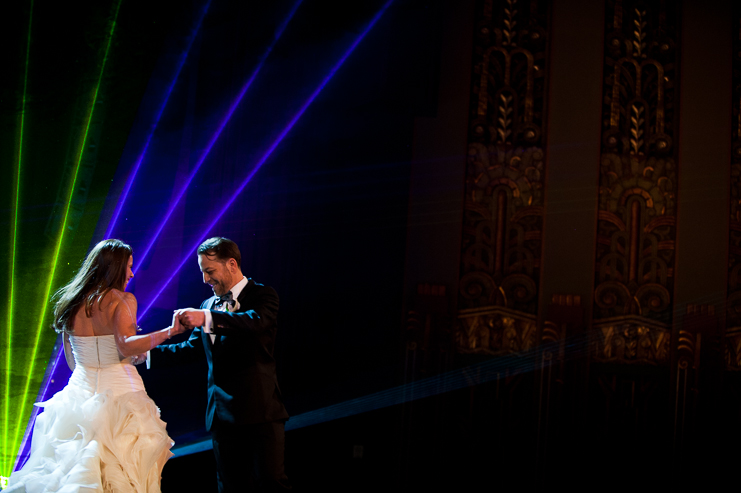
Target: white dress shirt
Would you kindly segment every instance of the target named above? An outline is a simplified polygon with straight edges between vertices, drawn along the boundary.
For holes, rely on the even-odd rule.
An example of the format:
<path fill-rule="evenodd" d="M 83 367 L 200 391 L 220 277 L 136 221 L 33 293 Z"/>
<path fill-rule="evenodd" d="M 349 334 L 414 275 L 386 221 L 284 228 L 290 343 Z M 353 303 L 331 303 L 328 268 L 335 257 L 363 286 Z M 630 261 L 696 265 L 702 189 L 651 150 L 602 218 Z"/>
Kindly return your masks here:
<path fill-rule="evenodd" d="M 215 311 L 220 311 L 224 312 L 229 311 L 237 311 L 240 307 L 239 303 L 237 299 L 249 282 L 247 278 L 243 276 L 243 278 L 230 289 L 230 291 L 235 302 L 234 308 L 230 309 L 228 303 L 225 303 L 218 307 L 214 308 Z M 212 333 L 213 322 L 211 312 L 209 309 L 203 309 L 205 318 L 205 322 L 203 328 L 204 332 L 210 335 L 212 345 L 215 341 L 216 335 Z"/>
<path fill-rule="evenodd" d="M 235 301 L 235 307 L 230 311 L 236 311 L 240 306 L 237 298 L 242 291 L 247 285 L 249 281 L 244 275 L 241 280 L 233 286 L 230 290 Z M 203 328 L 204 332 L 210 335 L 212 344 L 215 343 L 216 335 L 211 332 L 213 322 L 210 309 L 203 309 L 205 320 Z M 146 356 L 146 368 L 150 370 L 151 362 L 150 351 L 147 351 Z M 224 303 L 219 307 L 215 308 L 216 311 L 228 311 L 228 304 Z"/>

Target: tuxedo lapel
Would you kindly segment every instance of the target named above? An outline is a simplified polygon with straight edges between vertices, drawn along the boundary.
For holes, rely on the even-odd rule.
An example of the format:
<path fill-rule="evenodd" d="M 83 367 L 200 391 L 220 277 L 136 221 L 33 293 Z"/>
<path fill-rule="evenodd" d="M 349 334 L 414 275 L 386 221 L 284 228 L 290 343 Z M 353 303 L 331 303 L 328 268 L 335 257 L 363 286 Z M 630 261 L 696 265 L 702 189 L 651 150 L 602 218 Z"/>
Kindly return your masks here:
<path fill-rule="evenodd" d="M 249 300 L 256 288 L 255 282 L 250 278 L 248 278 L 248 283 L 240 293 L 237 299 L 240 304 L 240 309 L 242 312 L 245 308 L 244 304 Z"/>

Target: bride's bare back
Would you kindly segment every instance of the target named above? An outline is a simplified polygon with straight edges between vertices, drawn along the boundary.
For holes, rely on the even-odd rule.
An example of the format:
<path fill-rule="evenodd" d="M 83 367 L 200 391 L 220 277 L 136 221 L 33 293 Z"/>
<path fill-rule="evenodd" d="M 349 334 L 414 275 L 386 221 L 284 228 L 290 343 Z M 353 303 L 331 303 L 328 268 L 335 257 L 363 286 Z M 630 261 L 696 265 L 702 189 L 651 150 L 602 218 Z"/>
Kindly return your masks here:
<path fill-rule="evenodd" d="M 132 295 L 112 288 L 102 299 L 99 303 L 94 301 L 90 318 L 86 314 L 84 305 L 80 307 L 74 317 L 72 327 L 72 333 L 76 336 L 91 336 L 116 335 L 126 329 L 128 324 L 133 326 L 132 336 L 136 333 L 135 313 L 136 307 L 136 298 Z M 133 306 L 128 306 L 133 302 Z"/>
<path fill-rule="evenodd" d="M 161 330 L 142 335 L 137 335 L 137 325 L 136 321 L 137 301 L 133 294 L 115 289 L 111 289 L 99 302 L 94 302 L 90 317 L 86 316 L 84 305 L 79 308 L 73 319 L 72 330 L 72 335 L 82 337 L 114 335 L 119 353 L 124 356 L 132 356 L 140 354 L 163 342 L 173 335 L 185 332 L 185 328 L 179 324 L 177 317 L 173 317 L 173 325 Z"/>

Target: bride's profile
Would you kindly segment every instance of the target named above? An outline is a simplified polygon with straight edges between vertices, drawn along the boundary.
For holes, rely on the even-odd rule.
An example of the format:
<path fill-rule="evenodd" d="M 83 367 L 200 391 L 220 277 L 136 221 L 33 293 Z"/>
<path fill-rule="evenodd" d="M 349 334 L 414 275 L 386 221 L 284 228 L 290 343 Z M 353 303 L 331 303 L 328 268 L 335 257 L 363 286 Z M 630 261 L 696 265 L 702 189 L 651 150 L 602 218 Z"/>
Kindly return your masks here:
<path fill-rule="evenodd" d="M 73 372 L 65 388 L 46 401 L 37 405 L 45 408 L 35 421 L 30 456 L 23 468 L 11 475 L 6 493 L 56 491 L 125 492 L 159 492 L 161 471 L 171 452 L 172 443 L 155 403 L 147 396 L 142 380 L 132 363 L 141 359 L 143 353 L 185 330 L 174 317 L 172 326 L 144 335 L 137 335 L 136 298 L 124 290 L 133 276 L 132 248 L 120 240 L 110 239 L 100 242 L 93 248 L 72 280 L 55 294 L 54 328 L 63 335 L 67 360 Z"/>

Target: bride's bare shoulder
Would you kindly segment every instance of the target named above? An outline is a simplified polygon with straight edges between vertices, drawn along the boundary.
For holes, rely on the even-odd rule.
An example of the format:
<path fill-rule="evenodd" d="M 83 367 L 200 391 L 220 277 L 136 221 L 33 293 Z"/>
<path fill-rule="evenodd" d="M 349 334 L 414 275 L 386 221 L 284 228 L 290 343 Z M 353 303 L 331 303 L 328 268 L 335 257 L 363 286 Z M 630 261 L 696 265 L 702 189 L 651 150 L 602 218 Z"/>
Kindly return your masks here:
<path fill-rule="evenodd" d="M 120 301 L 125 301 L 129 303 L 137 303 L 136 297 L 132 293 L 124 291 L 119 290 L 111 287 L 109 294 L 113 295 L 114 298 Z"/>
<path fill-rule="evenodd" d="M 112 288 L 103 298 L 101 301 L 101 307 L 106 311 L 113 312 L 122 302 L 131 309 L 136 309 L 137 303 L 135 296 L 131 293 Z"/>

